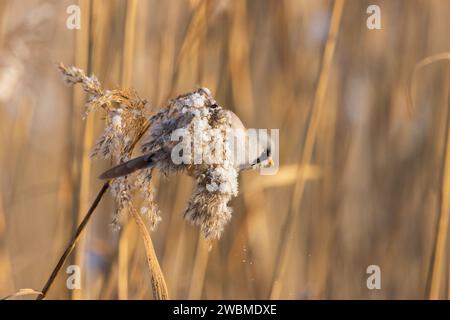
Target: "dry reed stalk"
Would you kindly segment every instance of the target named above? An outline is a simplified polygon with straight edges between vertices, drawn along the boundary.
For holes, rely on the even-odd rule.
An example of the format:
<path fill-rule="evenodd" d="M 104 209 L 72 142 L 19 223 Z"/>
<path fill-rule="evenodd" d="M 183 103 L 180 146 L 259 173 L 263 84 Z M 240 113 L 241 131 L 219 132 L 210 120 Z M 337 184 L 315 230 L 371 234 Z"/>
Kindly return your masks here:
<path fill-rule="evenodd" d="M 431 64 L 442 61 L 450 60 L 450 52 L 441 52 L 443 53 L 436 54 L 425 58 L 418 62 L 415 66 L 412 73 L 410 80 L 406 89 L 408 105 L 408 107 L 410 114 L 413 114 L 415 110 L 414 109 L 413 93 L 414 91 L 418 73 L 423 68 Z"/>
<path fill-rule="evenodd" d="M 118 250 L 118 254 L 117 265 L 118 267 L 117 280 L 118 300 L 128 300 L 128 276 L 129 272 L 128 268 L 129 246 L 129 236 L 132 231 L 132 227 L 131 222 L 127 220 L 122 228 L 119 239 Z"/>
<path fill-rule="evenodd" d="M 74 225 L 76 226 L 80 224 L 83 218 L 83 214 L 88 208 L 90 189 L 91 166 L 90 151 L 94 143 L 94 132 L 95 118 L 93 117 L 87 117 L 86 122 L 81 121 L 81 148 L 78 149 L 80 154 L 81 162 L 79 169 L 72 173 L 75 175 L 72 180 L 77 186 L 73 188 L 78 188 L 77 205 L 77 209 L 74 213 L 76 216 Z M 76 33 L 75 48 L 75 64 L 86 70 L 90 74 L 92 67 L 91 62 L 93 53 L 93 49 L 90 41 L 92 32 L 93 7 L 93 3 L 86 0 L 80 2 L 82 18 L 81 18 L 84 23 L 80 31 Z M 80 90 L 74 90 L 73 101 L 74 113 L 75 111 L 74 119 L 80 119 L 79 115 L 83 113 L 84 108 L 84 93 Z M 74 252 L 74 260 L 75 264 L 83 268 L 85 261 L 85 250 L 86 244 L 85 239 L 81 238 Z M 71 290 L 72 299 L 79 300 L 83 299 L 83 290 Z"/>
<path fill-rule="evenodd" d="M 0 27 L 0 49 L 3 49 L 5 37 L 6 33 L 4 29 L 5 27 L 4 21 L 5 23 L 7 16 L 6 14 L 8 10 L 8 7 L 9 3 L 5 1 L 1 1 L 3 2 L 0 2 L 0 22 L 1 20 Z"/>
<path fill-rule="evenodd" d="M 169 253 L 166 249 L 163 263 L 164 263 L 163 267 L 169 280 L 169 287 L 173 293 L 172 298 L 179 299 L 179 292 L 177 286 L 181 281 L 181 279 L 184 275 L 182 270 L 182 266 L 186 265 L 185 261 L 186 247 L 188 243 L 182 239 L 186 239 L 186 226 L 183 222 L 179 227 L 177 234 L 171 233 L 178 236 L 171 236 L 175 238 L 171 246 L 174 247 L 174 251 Z"/>
<path fill-rule="evenodd" d="M 229 47 L 229 65 L 234 103 L 243 122 L 248 123 L 254 116 L 254 99 L 252 93 L 252 82 L 249 61 L 250 51 L 248 38 L 248 28 L 247 1 L 245 0 L 233 2 L 233 17 L 231 25 L 229 44 L 230 43 L 234 44 Z M 247 94 L 242 94 L 244 92 Z"/>
<path fill-rule="evenodd" d="M 98 193 L 95 199 L 84 218 L 78 227 L 73 238 L 69 243 L 53 270 L 46 283 L 41 291 L 42 293 L 37 298 L 38 301 L 44 299 L 49 289 L 50 289 L 60 270 L 66 261 L 68 257 L 74 248 L 89 220 L 109 187 L 109 182 L 106 182 L 102 187 Z M 149 123 L 146 123 L 143 128 L 140 134 L 136 137 L 135 141 L 131 144 L 130 148 L 132 149 L 142 137 L 145 133 L 149 127 Z M 157 280 L 164 279 L 162 273 L 160 269 L 154 269 L 154 276 L 152 272 L 152 278 Z M 148 236 L 145 240 L 151 244 L 151 238 Z M 165 280 L 163 285 L 158 286 L 160 287 L 165 287 Z M 155 296 L 159 296 L 159 293 L 154 292 Z M 156 264 L 152 264 L 152 266 Z"/>
<path fill-rule="evenodd" d="M 117 264 L 111 264 L 107 274 L 105 276 L 104 281 L 101 288 L 100 293 L 99 299 L 102 300 L 112 297 L 117 283 Z M 111 261 L 117 260 L 115 259 L 111 259 Z"/>
<path fill-rule="evenodd" d="M 248 4 L 247 0 L 236 1 L 231 4 L 231 16 L 229 28 L 230 28 L 228 42 L 230 44 L 228 47 L 228 71 L 230 76 L 231 94 L 234 106 L 237 112 L 244 123 L 251 123 L 256 114 L 255 105 L 255 99 L 253 95 L 252 81 L 250 64 L 251 48 L 249 32 L 249 16 L 247 8 Z M 256 213 L 266 216 L 260 212 L 256 212 L 253 205 L 250 210 L 245 210 L 246 213 L 243 217 L 235 237 L 230 251 L 228 257 L 241 251 L 243 246 L 248 243 L 248 232 L 249 226 L 248 221 L 256 218 Z M 246 194 L 247 187 L 244 183 L 241 187 L 244 197 L 244 203 L 248 205 L 248 194 Z M 241 258 L 233 264 L 231 259 L 229 264 L 228 262 L 227 270 L 231 270 L 237 265 L 242 263 Z"/>
<path fill-rule="evenodd" d="M 163 31 L 161 47 L 161 51 L 158 69 L 158 77 L 155 84 L 156 88 L 156 101 L 158 105 L 162 104 L 166 99 L 170 92 L 173 92 L 174 88 L 174 84 L 173 77 L 176 71 L 175 61 L 176 57 L 176 31 L 179 26 L 179 19 L 176 19 L 179 15 L 180 7 L 177 3 L 171 1 L 166 2 L 167 8 L 167 21 L 169 21 Z"/>
<path fill-rule="evenodd" d="M 146 226 L 140 215 L 135 211 L 130 211 L 133 217 L 144 242 L 147 260 L 149 269 L 151 276 L 151 280 L 154 298 L 158 300 L 165 300 L 169 299 L 167 287 L 156 255 L 150 235 Z"/>
<path fill-rule="evenodd" d="M 333 146 L 336 142 L 336 116 L 338 109 L 337 105 L 328 101 L 336 101 L 336 96 L 337 90 L 333 90 L 326 102 L 327 112 L 322 121 L 320 130 L 321 134 L 318 136 L 316 144 L 322 147 L 317 150 L 316 157 L 318 163 L 323 163 L 322 167 L 318 170 L 321 178 L 320 183 L 321 193 L 317 195 L 317 200 L 313 201 L 317 204 L 321 214 L 312 216 L 311 226 L 318 226 L 317 231 L 312 231 L 313 236 L 317 238 L 310 243 L 317 243 L 317 253 L 308 262 L 308 281 L 307 286 L 312 288 L 311 299 L 327 299 L 327 293 L 330 274 L 332 274 L 333 262 L 329 252 L 333 252 L 336 236 L 335 217 L 330 203 L 322 199 L 331 199 L 336 193 L 336 189 L 332 183 L 323 183 L 326 181 L 333 181 L 336 174 L 332 164 L 336 161 L 335 152 Z"/>
<path fill-rule="evenodd" d="M 440 195 L 441 200 L 437 228 L 433 245 L 433 250 L 431 258 L 429 278 L 426 289 L 427 291 L 427 298 L 432 299 L 440 299 L 441 286 L 444 281 L 445 262 L 448 252 L 448 238 L 450 215 L 450 104 L 450 94 L 448 91 L 444 93 L 444 103 L 448 106 L 447 111 L 447 134 L 445 139 L 443 169 L 443 178 L 442 176 Z M 445 75 L 444 88 L 449 88 L 450 76 L 448 72 Z M 433 59 L 425 59 L 423 60 L 433 61 Z M 446 58 L 446 59 L 450 59 L 450 55 Z"/>
<path fill-rule="evenodd" d="M 9 200 L 10 204 L 15 203 L 17 198 L 19 195 L 16 191 L 17 186 L 23 181 L 24 172 L 20 164 L 21 159 L 27 159 L 30 151 L 29 141 L 32 134 L 32 121 L 36 111 L 35 110 L 28 99 L 21 100 L 18 116 L 14 119 L 14 124 L 12 130 L 10 133 L 14 142 L 11 147 L 11 154 L 14 155 L 14 160 L 11 167 L 10 172 L 13 172 L 13 178 L 11 181 L 11 188 L 12 192 Z M 7 203 L 4 207 L 8 207 Z"/>
<path fill-rule="evenodd" d="M 443 169 L 443 176 L 441 188 L 441 201 L 439 214 L 437 235 L 436 236 L 435 249 L 433 254 L 434 258 L 431 269 L 431 279 L 429 293 L 429 299 L 439 299 L 441 289 L 441 285 L 444 279 L 443 278 L 445 259 L 447 252 L 446 248 L 448 247 L 448 231 L 450 208 L 450 126 L 448 123 L 447 128 L 447 134 L 446 139 Z"/>
<path fill-rule="evenodd" d="M 98 205 L 100 201 L 103 197 L 109 187 L 109 182 L 106 182 L 100 190 L 95 199 L 84 218 L 78 227 L 73 238 L 69 243 L 64 252 L 57 263 L 43 288 L 40 295 L 37 298 L 37 300 L 41 300 L 45 298 L 54 281 L 60 270 L 66 261 L 76 244 L 79 239 L 81 234 Z"/>
<path fill-rule="evenodd" d="M 1 300 L 7 300 L 14 297 L 26 296 L 29 295 L 38 295 L 42 294 L 42 293 L 33 289 L 27 288 L 23 288 L 25 289 L 21 289 L 17 292 L 9 295 L 0 299 Z"/>
<path fill-rule="evenodd" d="M 283 228 L 282 237 L 280 241 L 280 248 L 278 251 L 277 265 L 273 276 L 272 287 L 270 291 L 270 299 L 279 299 L 281 293 L 282 287 L 281 279 L 283 279 L 288 263 L 292 247 L 294 231 L 297 225 L 298 217 L 295 217 L 295 213 L 299 212 L 301 202 L 305 186 L 304 172 L 303 168 L 311 162 L 319 124 L 322 117 L 324 101 L 325 97 L 338 34 L 345 0 L 336 0 L 333 6 L 328 36 L 323 54 L 320 72 L 316 89 L 312 106 L 310 121 L 306 134 L 304 146 L 298 167 L 296 184 L 295 184 L 290 208 L 286 222 Z"/>
<path fill-rule="evenodd" d="M 183 45 L 177 60 L 177 65 L 181 68 L 183 62 L 194 70 L 196 75 L 196 81 L 201 84 L 207 84 L 209 88 L 213 87 L 210 82 L 205 82 L 204 76 L 205 76 L 204 68 L 205 40 L 207 34 L 209 13 L 208 6 L 212 3 L 205 0 L 196 0 L 191 2 L 191 7 L 195 8 L 186 36 L 183 40 Z M 202 295 L 206 271 L 209 259 L 209 254 L 212 244 L 204 239 L 199 233 L 195 247 L 195 253 L 192 265 L 191 276 L 188 293 L 188 299 L 200 299 Z M 195 65 L 192 65 L 190 60 L 196 59 Z M 182 228 L 183 233 L 186 229 Z"/>
<path fill-rule="evenodd" d="M 162 265 L 168 280 L 168 285 L 170 289 L 177 284 L 180 273 L 178 268 L 179 264 L 173 261 L 179 261 L 180 252 L 184 252 L 180 248 L 182 239 L 185 239 L 185 224 L 180 222 L 177 215 L 171 214 L 169 218 L 168 225 L 167 234 L 164 240 L 164 245 L 162 261 Z M 188 185 L 191 182 L 188 177 L 183 175 L 183 176 L 178 177 L 179 181 L 176 186 L 174 200 L 171 206 L 170 212 L 181 212 L 185 206 L 185 200 L 190 193 L 189 189 L 184 186 Z M 173 297 L 175 297 L 175 293 L 173 293 Z"/>
<path fill-rule="evenodd" d="M 226 269 L 228 274 L 237 274 L 237 270 L 242 269 L 250 268 L 251 259 L 247 257 L 249 250 L 255 251 L 264 248 L 270 248 L 270 243 L 271 235 L 265 219 L 268 215 L 266 206 L 264 205 L 265 201 L 264 196 L 262 192 L 250 193 L 244 192 L 243 196 L 245 211 L 245 215 L 241 218 L 238 229 L 234 232 L 233 241 L 226 258 L 227 264 Z M 258 261 L 258 269 L 256 273 L 264 274 L 268 272 L 268 265 L 267 260 Z M 263 299 L 262 292 L 256 292 L 252 289 L 250 299 Z M 246 284 L 248 287 L 252 286 L 252 282 Z M 249 189 L 244 182 L 245 189 Z M 252 275 L 251 278 L 254 278 L 258 275 Z M 233 259 L 233 257 L 239 257 L 239 259 Z"/>
<path fill-rule="evenodd" d="M 265 211 L 264 200 L 264 190 L 270 188 L 284 187 L 293 185 L 297 181 L 296 176 L 298 169 L 298 165 L 286 165 L 280 167 L 276 175 L 268 176 L 257 176 L 244 185 L 246 191 L 243 194 L 246 211 L 241 220 L 238 229 L 234 233 L 234 239 L 228 254 L 228 269 L 232 270 L 243 262 L 240 260 L 234 260 L 231 258 L 239 255 L 246 243 L 248 248 L 255 242 L 259 244 L 252 250 L 262 250 L 259 248 L 266 248 L 270 246 L 270 235 L 269 228 L 261 228 L 260 225 L 266 226 L 268 224 L 262 218 L 268 216 L 263 212 Z M 303 177 L 307 180 L 315 180 L 321 178 L 322 175 L 320 167 L 313 165 L 308 165 L 303 168 L 305 172 Z M 269 261 L 259 264 L 258 273 L 269 273 Z M 250 234 L 251 230 L 259 230 L 252 235 Z M 265 298 L 263 296 L 255 298 Z"/>
<path fill-rule="evenodd" d="M 121 82 L 123 87 L 129 87 L 131 83 L 132 70 L 133 66 L 133 58 L 135 39 L 135 32 L 137 8 L 137 0 L 131 0 L 126 2 L 126 9 L 124 33 L 124 41 L 122 51 L 122 59 Z M 124 300 L 128 299 L 128 273 L 129 237 L 131 230 L 131 224 L 127 222 L 123 231 L 120 235 L 118 251 L 118 293 L 119 299 Z"/>
<path fill-rule="evenodd" d="M 6 247 L 8 243 L 8 237 L 10 237 L 7 232 L 6 224 L 11 217 L 8 213 L 17 202 L 21 195 L 18 191 L 22 185 L 22 181 L 24 181 L 25 173 L 23 169 L 20 165 L 21 159 L 25 159 L 29 158 L 30 148 L 30 138 L 32 135 L 33 118 L 37 112 L 26 97 L 20 100 L 18 108 L 18 112 L 13 121 L 12 127 L 7 131 L 11 140 L 7 148 L 7 158 L 3 152 L 0 152 L 1 162 L 0 176 L 6 176 L 11 173 L 11 181 L 8 187 L 11 191 L 8 197 L 0 200 L 0 216 L 5 216 L 5 229 L 1 231 L 2 227 L 0 225 L 0 273 L 0 285 L 9 283 L 13 291 L 17 288 L 15 279 L 13 275 L 16 271 L 14 267 L 14 250 Z M 2 282 L 4 278 L 8 282 Z M 5 196 L 0 193 L 0 197 Z"/>
<path fill-rule="evenodd" d="M 181 77 L 180 75 L 181 71 L 187 69 L 185 77 L 191 76 L 190 82 L 191 81 L 197 82 L 201 80 L 199 70 L 200 61 L 199 57 L 200 47 L 204 41 L 204 38 L 206 34 L 207 26 L 206 14 L 207 14 L 207 0 L 201 0 L 196 4 L 194 4 L 194 9 L 185 37 L 184 37 L 180 51 L 175 61 L 174 71 L 172 79 L 172 87 L 169 96 L 175 95 L 175 90 L 179 90 Z M 183 82 L 187 82 L 185 78 Z M 182 65 L 185 68 L 181 68 Z"/>
<path fill-rule="evenodd" d="M 253 95 L 251 68 L 251 45 L 252 39 L 249 26 L 250 16 L 247 8 L 249 4 L 246 0 L 233 2 L 229 4 L 229 10 L 230 18 L 227 27 L 229 29 L 227 41 L 228 45 L 224 45 L 222 54 L 219 41 L 218 45 L 217 54 L 226 56 L 227 62 L 226 66 L 222 67 L 223 71 L 219 68 L 212 73 L 219 75 L 225 71 L 229 76 L 229 83 L 231 91 L 231 100 L 235 109 L 244 123 L 252 123 L 256 114 L 255 103 L 255 99 Z M 231 246 L 225 258 L 217 264 L 226 266 L 225 267 L 223 276 L 227 279 L 227 274 L 237 274 L 236 268 L 242 267 L 242 258 L 234 259 L 241 256 L 243 248 L 249 247 L 249 229 L 253 230 L 254 225 L 250 228 L 249 220 L 256 218 L 265 217 L 264 211 L 265 207 L 259 207 L 260 211 L 254 210 L 255 206 L 248 207 L 248 187 L 246 183 L 241 183 L 241 189 L 244 200 L 243 215 L 239 222 L 237 230 L 232 233 L 234 234 Z M 220 78 L 211 78 L 217 83 L 216 87 L 220 88 Z M 258 244 L 264 247 L 264 242 Z M 257 232 L 263 232 L 259 228 Z M 238 279 L 236 276 L 232 279 Z M 243 282 L 238 285 L 244 285 Z"/>
<path fill-rule="evenodd" d="M 440 294 L 441 285 L 444 268 L 444 263 L 447 245 L 450 203 L 450 191 L 449 187 L 450 177 L 450 115 L 446 122 L 447 132 L 444 149 L 443 177 L 441 187 L 441 200 L 436 234 L 434 239 L 428 276 L 425 291 L 426 298 L 433 299 L 438 299 Z M 425 67 L 437 62 L 447 61 L 450 60 L 450 52 L 443 52 L 425 58 L 421 60 L 415 65 L 406 90 L 408 105 L 408 110 L 412 116 L 415 111 L 413 95 L 417 79 L 418 73 Z M 449 78 L 447 73 L 444 89 L 448 87 Z M 449 101 L 449 96 L 447 92 L 444 101 Z"/>
<path fill-rule="evenodd" d="M 3 204 L 3 195 L 4 194 L 0 193 L 0 283 L 1 287 L 10 290 L 14 290 L 14 283 L 12 275 L 11 255 L 6 245 L 6 217 Z"/>
<path fill-rule="evenodd" d="M 207 267 L 209 258 L 209 253 L 210 243 L 204 240 L 201 233 L 199 232 L 197 243 L 194 263 L 191 278 L 188 295 L 188 300 L 196 300 L 201 299 L 204 282 Z"/>
<path fill-rule="evenodd" d="M 86 226 L 93 213 L 109 187 L 109 182 L 106 182 L 99 192 L 84 218 L 78 227 L 73 238 L 69 243 L 52 272 L 46 283 L 41 291 L 42 293 L 37 298 L 38 301 L 44 299 L 48 291 L 51 287 L 59 272 L 78 241 L 82 232 Z M 140 225 L 144 223 L 137 213 L 134 217 L 142 235 L 144 238 L 144 242 L 146 249 L 147 258 L 151 274 L 153 291 L 155 298 L 168 298 L 168 293 L 164 278 L 161 270 L 155 256 L 152 243 L 151 238 L 144 224 L 143 227 Z M 141 132 L 131 146 L 132 149 L 142 137 L 149 127 L 149 123 L 145 123 Z"/>
<path fill-rule="evenodd" d="M 135 43 L 136 34 L 136 30 L 137 4 L 138 4 L 137 0 L 130 0 L 126 2 L 126 8 L 125 31 L 123 48 L 122 71 L 122 87 L 129 87 L 131 83 Z"/>
<path fill-rule="evenodd" d="M 446 295 L 447 293 L 446 299 L 449 300 L 450 298 L 450 258 L 447 252 L 447 285 L 447 290 Z M 450 241 L 450 237 L 447 236 L 447 242 L 449 242 Z M 449 243 L 448 246 L 450 246 Z"/>
<path fill-rule="evenodd" d="M 8 149 L 8 154 L 7 158 L 11 159 L 10 169 L 5 169 L 8 167 L 3 162 L 5 154 L 0 153 L 2 165 L 0 171 L 0 176 L 4 176 L 7 171 L 13 172 L 13 178 L 10 187 L 12 191 L 9 196 L 8 202 L 3 202 L 3 197 L 0 201 L 0 273 L 0 283 L 10 283 L 12 290 L 16 289 L 13 273 L 13 267 L 11 258 L 13 257 L 11 250 L 6 248 L 7 238 L 6 218 L 8 210 L 17 200 L 20 195 L 16 190 L 19 183 L 24 174 L 23 170 L 19 164 L 21 160 L 28 157 L 30 147 L 29 142 L 31 134 L 32 119 L 35 114 L 34 108 L 30 105 L 28 100 L 24 99 L 21 104 L 11 130 L 9 133 L 12 138 L 12 142 Z M 0 193 L 0 197 L 5 196 Z M 3 282 L 3 278 L 8 281 Z M 4 226 L 1 225 L 5 222 Z"/>
<path fill-rule="evenodd" d="M 322 178 L 322 171 L 320 167 L 316 165 L 307 164 L 306 166 L 299 168 L 299 165 L 288 165 L 280 166 L 279 170 L 276 175 L 266 176 L 258 176 L 253 179 L 247 184 L 246 188 L 248 193 L 260 192 L 267 188 L 284 187 L 293 185 L 297 181 L 296 177 L 299 169 L 303 171 L 302 176 L 307 180 L 316 180 Z"/>
<path fill-rule="evenodd" d="M 165 37 L 163 51 L 167 56 L 163 57 L 160 72 L 160 82 L 164 84 L 169 80 L 162 72 L 163 70 L 172 71 L 171 83 L 169 85 L 168 96 L 172 96 L 180 85 L 180 83 L 192 82 L 202 84 L 203 82 L 200 63 L 203 62 L 199 58 L 201 47 L 203 47 L 207 29 L 207 9 L 208 1 L 204 0 L 200 0 L 189 4 L 194 9 L 188 25 L 187 30 L 182 42 L 180 50 L 175 59 L 172 58 L 175 51 L 175 29 L 173 28 L 178 22 L 177 20 L 169 22 L 167 30 L 167 38 Z M 162 262 L 165 270 L 171 275 L 168 277 L 170 280 L 169 285 L 178 283 L 178 278 L 181 274 L 179 271 L 179 263 L 173 263 L 174 260 L 179 261 L 183 252 L 180 248 L 181 244 L 181 240 L 185 235 L 185 226 L 175 222 L 176 216 L 170 215 L 169 228 L 165 241 L 164 253 Z M 184 183 L 179 183 L 178 185 L 172 212 L 184 206 L 183 196 L 178 196 L 178 194 L 184 194 L 185 188 L 183 187 Z M 194 259 L 194 266 L 203 266 L 205 263 L 197 260 L 203 258 L 203 254 L 197 254 Z M 168 3 L 169 11 L 176 15 L 178 14 L 177 4 Z M 178 177 L 184 180 L 189 183 L 187 177 Z M 197 267 L 197 275 L 192 277 L 199 276 Z M 163 94 L 168 91 L 162 90 Z M 195 250 L 202 250 L 200 247 Z M 195 79 L 190 78 L 194 75 Z M 158 98 L 162 98 L 160 94 Z M 165 95 L 164 99 L 168 99 Z"/>

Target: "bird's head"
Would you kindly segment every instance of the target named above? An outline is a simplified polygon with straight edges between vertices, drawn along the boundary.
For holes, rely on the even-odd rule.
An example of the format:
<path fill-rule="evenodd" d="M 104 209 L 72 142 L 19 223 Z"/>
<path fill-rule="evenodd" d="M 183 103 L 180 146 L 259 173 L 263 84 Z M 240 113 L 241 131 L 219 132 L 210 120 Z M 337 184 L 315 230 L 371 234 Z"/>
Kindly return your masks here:
<path fill-rule="evenodd" d="M 250 162 L 250 169 L 256 169 L 274 167 L 274 161 L 272 157 L 272 148 L 273 144 L 271 139 L 266 130 L 261 130 L 258 134 L 257 140 L 256 157 L 257 158 Z"/>

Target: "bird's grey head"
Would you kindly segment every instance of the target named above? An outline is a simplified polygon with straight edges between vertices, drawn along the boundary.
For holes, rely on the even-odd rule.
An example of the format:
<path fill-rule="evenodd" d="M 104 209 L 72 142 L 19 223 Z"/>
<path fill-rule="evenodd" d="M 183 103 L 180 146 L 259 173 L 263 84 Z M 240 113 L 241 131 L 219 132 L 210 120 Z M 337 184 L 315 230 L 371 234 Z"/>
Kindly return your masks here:
<path fill-rule="evenodd" d="M 230 148 L 234 154 L 234 160 L 235 166 L 241 170 L 255 169 L 269 167 L 273 166 L 272 151 L 273 142 L 268 134 L 267 130 L 250 129 L 246 129 L 237 115 L 230 111 L 229 111 L 231 122 L 231 128 L 233 131 L 234 136 L 232 140 L 233 142 Z"/>

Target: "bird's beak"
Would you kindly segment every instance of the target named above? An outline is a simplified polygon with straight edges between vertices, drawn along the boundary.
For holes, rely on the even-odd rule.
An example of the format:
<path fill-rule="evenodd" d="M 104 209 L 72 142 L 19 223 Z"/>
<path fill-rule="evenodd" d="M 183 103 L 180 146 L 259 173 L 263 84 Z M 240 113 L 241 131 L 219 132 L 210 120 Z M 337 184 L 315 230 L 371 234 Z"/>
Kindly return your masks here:
<path fill-rule="evenodd" d="M 270 157 L 269 156 L 268 163 L 268 167 L 273 167 L 274 166 L 274 162 L 272 158 Z"/>

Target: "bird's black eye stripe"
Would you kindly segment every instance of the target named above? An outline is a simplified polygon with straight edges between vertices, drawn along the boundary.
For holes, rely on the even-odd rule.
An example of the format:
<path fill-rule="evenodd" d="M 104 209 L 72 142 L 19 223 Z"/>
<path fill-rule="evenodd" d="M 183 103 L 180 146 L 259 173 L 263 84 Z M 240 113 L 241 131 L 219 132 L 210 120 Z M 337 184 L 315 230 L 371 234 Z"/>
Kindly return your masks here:
<path fill-rule="evenodd" d="M 256 162 L 259 164 L 261 162 L 260 158 L 257 158 Z"/>

